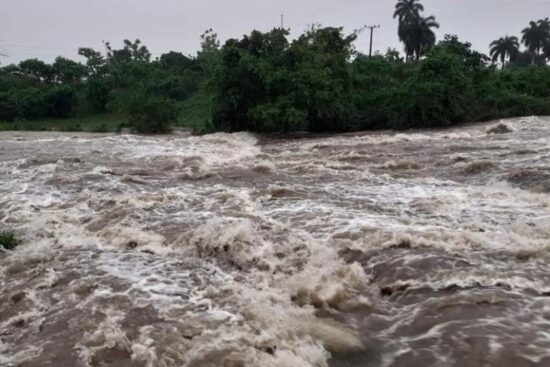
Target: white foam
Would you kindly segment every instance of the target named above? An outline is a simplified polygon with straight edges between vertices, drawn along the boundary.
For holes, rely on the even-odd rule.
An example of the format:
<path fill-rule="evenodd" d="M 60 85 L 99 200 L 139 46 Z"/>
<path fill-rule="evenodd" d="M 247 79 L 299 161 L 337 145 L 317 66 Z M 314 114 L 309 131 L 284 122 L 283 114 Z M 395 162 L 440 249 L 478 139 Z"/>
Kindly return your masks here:
<path fill-rule="evenodd" d="M 1 165 L 0 190 L 0 226 L 15 230 L 24 243 L 14 252 L 0 255 L 0 285 L 4 289 L 24 288 L 26 312 L 20 314 L 38 331 L 48 310 L 80 309 L 89 314 L 105 314 L 94 330 L 87 330 L 83 338 L 67 342 L 77 349 L 82 363 L 89 363 L 103 351 L 115 348 L 129 355 L 134 362 L 154 366 L 168 364 L 169 359 L 185 366 L 217 366 L 226 362 L 249 366 L 327 366 L 331 352 L 347 353 L 364 350 L 364 330 L 316 317 L 316 311 L 325 315 L 367 315 L 381 304 L 379 286 L 366 268 L 385 263 L 344 261 L 338 252 L 352 248 L 366 254 L 401 248 L 401 259 L 407 267 L 427 258 L 415 249 L 427 249 L 435 253 L 459 254 L 481 269 L 429 271 L 423 276 L 391 284 L 439 291 L 454 287 L 504 288 L 517 294 L 550 292 L 544 278 L 537 278 L 542 262 L 532 261 L 515 268 L 497 262 L 478 263 L 476 254 L 492 253 L 544 258 L 550 249 L 550 202 L 547 195 L 522 190 L 504 182 L 500 170 L 533 163 L 544 169 L 550 148 L 548 141 L 539 137 L 549 125 L 543 117 L 506 121 L 515 131 L 504 137 L 487 137 L 482 126 L 475 125 L 449 131 L 392 134 L 385 133 L 260 144 L 252 134 L 218 134 L 202 137 L 140 137 L 128 135 L 94 137 L 23 133 L 26 141 L 2 136 L 2 144 L 17 147 L 19 154 L 7 156 Z M 452 324 L 439 324 L 423 334 L 397 340 L 381 359 L 386 362 L 410 352 L 409 344 L 438 338 Z M 484 177 L 463 177 L 457 158 L 479 161 L 478 147 L 487 147 L 482 158 L 496 161 L 501 153 L 510 152 Z M 19 363 L 42 353 L 42 346 L 0 344 L 0 363 Z M 145 307 L 145 315 L 164 319 L 139 327 L 131 341 L 123 324 L 127 312 Z M 422 146 L 448 147 L 469 148 L 460 153 L 445 149 L 437 150 L 441 160 L 406 157 L 401 148 Z M 381 332 L 385 344 L 399 327 L 422 316 L 413 306 L 394 316 L 395 324 Z M 549 335 L 539 334 L 531 361 L 542 361 L 545 355 L 541 350 Z M 527 140 L 538 156 L 511 154 Z M 393 177 L 400 172 L 371 173 L 384 168 L 401 168 L 411 168 L 406 178 Z M 508 346 L 500 339 L 491 339 L 490 352 L 495 356 Z M 451 361 L 443 350 L 433 350 L 440 360 Z M 69 276 L 70 271 L 78 272 L 81 278 Z M 255 171 L 259 179 L 245 177 Z"/>

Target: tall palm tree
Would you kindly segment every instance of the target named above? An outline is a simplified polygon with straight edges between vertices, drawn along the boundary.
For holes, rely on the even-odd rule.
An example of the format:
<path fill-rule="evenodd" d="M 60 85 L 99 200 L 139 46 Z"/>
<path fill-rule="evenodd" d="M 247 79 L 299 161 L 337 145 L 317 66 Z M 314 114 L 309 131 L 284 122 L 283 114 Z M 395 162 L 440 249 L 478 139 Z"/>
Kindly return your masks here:
<path fill-rule="evenodd" d="M 430 16 L 426 18 L 420 18 L 419 25 L 419 39 L 417 44 L 416 53 L 415 51 L 417 60 L 430 48 L 436 43 L 436 36 L 432 28 L 439 29 L 440 25 L 436 20 L 434 16 Z"/>
<path fill-rule="evenodd" d="M 407 18 L 414 18 L 419 16 L 420 12 L 424 11 L 424 6 L 417 0 L 399 0 L 395 6 L 395 11 L 393 17 L 398 18 L 400 22 Z"/>
<path fill-rule="evenodd" d="M 550 32 L 550 18 L 546 17 L 548 18 L 542 19 L 537 22 L 539 26 L 547 36 Z"/>
<path fill-rule="evenodd" d="M 532 55 L 532 62 L 534 65 L 535 60 L 539 58 L 541 51 L 544 47 L 549 37 L 550 29 L 550 23 L 547 17 L 546 19 L 537 22 L 533 21 L 529 22 L 529 27 L 525 28 L 522 32 L 522 43 L 526 46 L 528 50 Z"/>
<path fill-rule="evenodd" d="M 545 60 L 550 60 L 550 21 L 549 17 L 544 19 L 538 21 L 539 30 L 540 29 L 541 30 L 543 41 L 542 49 L 542 53 L 543 63 L 547 61 Z"/>
<path fill-rule="evenodd" d="M 490 53 L 493 62 L 497 62 L 499 59 L 502 64 L 502 68 L 507 60 L 512 60 L 519 51 L 519 41 L 517 37 L 513 36 L 511 37 L 506 35 L 506 36 L 494 41 L 490 44 Z"/>
<path fill-rule="evenodd" d="M 399 23 L 398 28 L 398 33 L 399 39 L 405 44 L 405 53 L 407 61 L 411 59 L 414 54 L 414 47 L 407 29 L 409 25 L 420 17 L 420 12 L 424 11 L 424 6 L 417 0 L 399 0 L 395 6 L 394 18 L 398 18 Z"/>
<path fill-rule="evenodd" d="M 408 19 L 404 21 L 401 27 L 402 35 L 401 39 L 405 45 L 405 50 L 408 59 L 414 58 L 415 60 L 419 60 L 422 55 L 432 46 L 436 43 L 436 36 L 432 28 L 439 28 L 439 25 L 436 21 L 434 15 L 426 18 L 419 16 L 417 17 Z"/>
<path fill-rule="evenodd" d="M 398 36 L 405 46 L 406 60 L 416 59 L 417 61 L 425 51 L 435 43 L 436 39 L 432 28 L 439 28 L 439 24 L 435 21 L 435 17 L 432 16 L 425 18 L 420 15 L 424 10 L 424 6 L 417 0 L 398 0 L 393 17 L 399 19 Z"/>
<path fill-rule="evenodd" d="M 544 46 L 543 49 L 544 56 L 546 60 L 550 60 L 550 39 L 549 39 Z"/>

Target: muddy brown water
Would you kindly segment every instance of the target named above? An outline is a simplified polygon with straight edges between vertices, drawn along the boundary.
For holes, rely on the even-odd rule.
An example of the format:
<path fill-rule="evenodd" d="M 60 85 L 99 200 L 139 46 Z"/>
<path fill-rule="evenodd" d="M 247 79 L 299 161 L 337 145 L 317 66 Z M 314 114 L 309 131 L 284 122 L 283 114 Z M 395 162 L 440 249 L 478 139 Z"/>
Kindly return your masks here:
<path fill-rule="evenodd" d="M 447 130 L 347 135 L 304 139 L 258 138 L 249 134 L 218 134 L 201 137 L 181 135 L 150 137 L 105 134 L 0 132 L 0 229 L 14 230 L 23 243 L 15 251 L 0 253 L 0 366 L 288 366 L 345 367 L 368 366 L 550 366 L 550 117 L 531 117 L 503 121 L 512 131 L 505 134 L 486 134 L 497 122 L 459 127 Z"/>

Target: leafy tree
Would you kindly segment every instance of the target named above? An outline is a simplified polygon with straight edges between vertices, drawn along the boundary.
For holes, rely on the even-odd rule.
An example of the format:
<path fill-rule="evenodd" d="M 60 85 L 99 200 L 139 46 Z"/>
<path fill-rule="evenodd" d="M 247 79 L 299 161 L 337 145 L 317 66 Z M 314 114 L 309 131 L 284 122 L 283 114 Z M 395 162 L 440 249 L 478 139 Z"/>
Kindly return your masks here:
<path fill-rule="evenodd" d="M 60 83 L 68 83 L 80 81 L 83 77 L 87 75 L 87 68 L 83 65 L 72 60 L 62 57 L 57 57 L 54 62 L 52 66 L 55 80 Z"/>
<path fill-rule="evenodd" d="M 278 67 L 284 66 L 285 60 L 285 53 L 289 47 L 287 39 L 288 31 L 274 30 L 266 34 L 255 31 L 249 36 L 244 36 L 242 40 L 231 39 L 227 41 L 221 50 L 221 59 L 219 67 L 215 70 L 213 81 L 215 92 L 213 118 L 213 123 L 217 129 L 230 131 L 253 130 L 261 127 L 256 125 L 253 118 L 249 113 L 267 97 L 268 77 L 277 78 L 279 82 L 269 83 L 270 87 L 280 90 L 286 90 L 288 83 L 288 74 L 282 70 L 279 74 L 272 73 L 274 65 L 270 65 L 270 61 L 278 60 Z M 263 47 L 271 49 L 271 57 L 269 61 L 267 57 L 262 51 Z M 257 110 L 256 115 L 262 115 Z M 263 53 L 264 57 L 259 56 Z"/>
<path fill-rule="evenodd" d="M 385 55 L 384 56 L 388 61 L 395 62 L 401 62 L 404 60 L 400 57 L 400 53 L 396 49 L 388 48 Z"/>
<path fill-rule="evenodd" d="M 456 55 L 460 56 L 467 67 L 475 67 L 473 68 L 481 67 L 487 64 L 491 59 L 486 55 L 478 52 L 472 49 L 472 44 L 468 42 L 461 42 L 457 35 L 446 34 L 443 40 L 439 42 L 435 48 L 437 49 L 441 48 Z"/>
<path fill-rule="evenodd" d="M 0 69 L 1 73 L 4 74 L 15 74 L 20 72 L 20 70 L 18 66 L 14 64 L 10 64 Z"/>
<path fill-rule="evenodd" d="M 490 54 L 494 63 L 500 60 L 503 68 L 507 60 L 513 60 L 519 51 L 519 42 L 517 37 L 513 36 L 507 36 L 502 37 L 495 41 L 490 44 Z"/>
<path fill-rule="evenodd" d="M 453 53 L 443 48 L 435 51 L 421 63 L 419 71 L 412 80 L 412 85 L 408 89 L 412 96 L 413 103 L 407 112 L 409 123 L 416 127 L 447 126 L 460 121 L 466 121 L 469 117 L 469 111 L 472 91 L 466 64 L 459 54 Z"/>
<path fill-rule="evenodd" d="M 162 66 L 166 68 L 176 69 L 180 71 L 183 70 L 197 69 L 198 64 L 196 60 L 190 57 L 184 55 L 180 52 L 172 51 L 161 55 L 159 61 Z"/>
<path fill-rule="evenodd" d="M 220 42 L 218 39 L 218 35 L 211 29 L 207 29 L 200 37 L 201 43 L 200 41 L 201 48 L 197 54 L 197 60 L 199 64 L 203 67 L 206 72 L 212 72 L 213 69 L 219 54 L 220 46 Z"/>
<path fill-rule="evenodd" d="M 105 46 L 107 50 L 107 60 L 112 63 L 121 63 L 138 62 L 145 63 L 150 62 L 151 54 L 146 46 L 142 44 L 138 38 L 133 43 L 127 39 L 123 40 L 124 47 L 121 49 L 113 49 L 110 44 L 110 42 L 106 42 Z"/>
<path fill-rule="evenodd" d="M 350 129 L 350 117 L 354 110 L 350 102 L 352 81 L 348 64 L 353 51 L 353 43 L 356 38 L 356 34 L 344 36 L 341 28 L 319 28 L 313 27 L 291 44 L 289 52 L 293 68 L 291 76 L 291 88 L 296 98 L 295 104 L 307 111 L 307 122 L 308 130 L 317 132 L 332 131 L 342 131 Z"/>
<path fill-rule="evenodd" d="M 348 66 L 348 62 L 352 52 L 352 44 L 356 36 L 343 36 L 341 28 L 323 28 L 313 27 L 289 45 L 288 39 L 288 31 L 279 29 L 266 33 L 255 31 L 239 40 L 228 40 L 222 50 L 222 63 L 215 75 L 215 84 L 217 93 L 213 120 L 216 128 L 233 131 L 245 130 L 266 131 L 295 131 L 305 129 L 312 131 L 329 131 L 349 129 L 349 113 L 353 109 L 350 103 L 351 78 Z"/>
<path fill-rule="evenodd" d="M 98 76 L 104 74 L 106 70 L 106 61 L 101 53 L 90 48 L 79 48 L 78 54 L 82 56 L 87 59 L 86 65 L 88 69 L 88 76 Z"/>
<path fill-rule="evenodd" d="M 54 70 L 51 65 L 49 65 L 42 61 L 37 59 L 27 59 L 19 63 L 19 71 L 24 75 L 33 79 L 37 81 L 44 82 L 50 82 L 52 79 L 54 74 Z"/>

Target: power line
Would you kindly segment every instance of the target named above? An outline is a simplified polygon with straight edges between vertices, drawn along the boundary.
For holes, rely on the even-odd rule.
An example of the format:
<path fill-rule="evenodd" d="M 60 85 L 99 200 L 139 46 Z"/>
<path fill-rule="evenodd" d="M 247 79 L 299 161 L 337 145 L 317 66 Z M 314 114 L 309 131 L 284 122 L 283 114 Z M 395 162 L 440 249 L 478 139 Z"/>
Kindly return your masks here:
<path fill-rule="evenodd" d="M 73 52 L 78 50 L 78 48 L 66 48 L 52 47 L 40 46 L 26 45 L 16 44 L 6 43 L 2 43 L 2 46 L 7 47 L 13 48 L 34 49 L 48 50 L 59 51 L 73 51 Z"/>

